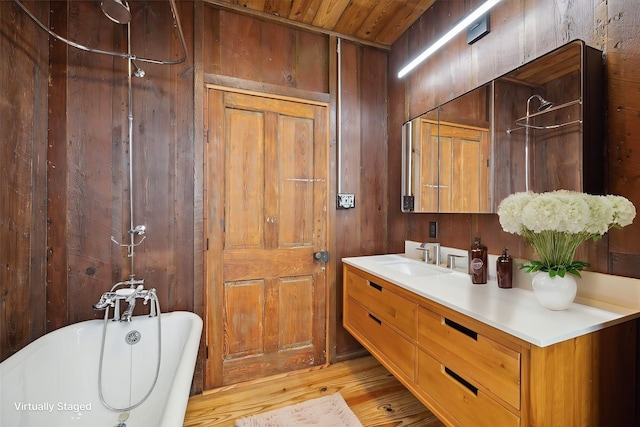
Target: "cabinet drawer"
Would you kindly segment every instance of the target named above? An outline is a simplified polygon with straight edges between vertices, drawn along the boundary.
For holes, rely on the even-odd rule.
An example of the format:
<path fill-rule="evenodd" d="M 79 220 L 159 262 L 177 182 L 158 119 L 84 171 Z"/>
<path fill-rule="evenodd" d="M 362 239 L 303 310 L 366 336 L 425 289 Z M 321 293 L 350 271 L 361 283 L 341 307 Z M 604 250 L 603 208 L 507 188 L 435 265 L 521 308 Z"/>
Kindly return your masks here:
<path fill-rule="evenodd" d="M 442 407 L 459 425 L 466 426 L 488 427 L 519 426 L 520 421 L 519 417 L 488 396 L 470 379 L 466 378 L 451 368 L 442 364 L 422 350 L 418 349 L 418 363 L 417 382 L 419 387 Z"/>
<path fill-rule="evenodd" d="M 374 282 L 367 279 L 348 269 L 345 279 L 347 296 L 351 297 L 357 301 L 378 318 L 393 326 L 415 341 L 416 338 L 416 316 L 417 304 L 406 299 L 389 290 L 382 281 Z"/>
<path fill-rule="evenodd" d="M 415 369 L 415 356 L 416 348 L 415 343 L 408 340 L 389 327 L 383 319 L 378 318 L 352 299 L 348 298 L 345 313 L 345 323 L 358 339 L 363 338 L 376 348 L 379 353 L 377 356 L 384 356 L 384 358 L 392 363 L 413 381 Z"/>
<path fill-rule="evenodd" d="M 418 311 L 418 344 L 433 353 L 436 359 L 446 362 L 448 367 L 464 377 L 474 381 L 482 389 L 502 399 L 516 409 L 520 409 L 520 353 L 490 339 L 459 323 L 424 308 L 420 307 Z"/>

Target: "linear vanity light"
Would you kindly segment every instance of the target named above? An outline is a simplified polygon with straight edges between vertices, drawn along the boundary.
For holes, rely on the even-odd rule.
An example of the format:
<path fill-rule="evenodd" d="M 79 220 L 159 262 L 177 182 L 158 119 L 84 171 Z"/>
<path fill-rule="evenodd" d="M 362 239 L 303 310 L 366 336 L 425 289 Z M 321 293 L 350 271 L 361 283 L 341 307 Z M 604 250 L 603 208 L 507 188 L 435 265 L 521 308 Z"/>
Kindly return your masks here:
<path fill-rule="evenodd" d="M 487 12 L 501 0 L 488 0 L 477 9 L 461 21 L 454 27 L 432 45 L 424 51 L 417 57 L 399 71 L 398 78 L 401 78 L 407 74 L 418 65 L 462 31 L 478 19 Z"/>

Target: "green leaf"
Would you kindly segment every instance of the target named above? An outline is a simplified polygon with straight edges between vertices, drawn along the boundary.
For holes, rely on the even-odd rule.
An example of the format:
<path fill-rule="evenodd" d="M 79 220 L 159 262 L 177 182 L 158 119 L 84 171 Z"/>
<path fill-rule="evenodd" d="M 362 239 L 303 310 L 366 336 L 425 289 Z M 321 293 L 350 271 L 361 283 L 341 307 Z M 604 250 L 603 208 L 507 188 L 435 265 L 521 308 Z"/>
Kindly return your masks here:
<path fill-rule="evenodd" d="M 540 261 L 532 261 L 519 267 L 528 273 L 534 273 L 539 271 L 548 272 L 551 278 L 558 276 L 562 278 L 568 273 L 581 278 L 580 271 L 589 266 L 588 263 L 580 261 L 575 261 L 569 264 L 549 265 L 545 264 Z"/>

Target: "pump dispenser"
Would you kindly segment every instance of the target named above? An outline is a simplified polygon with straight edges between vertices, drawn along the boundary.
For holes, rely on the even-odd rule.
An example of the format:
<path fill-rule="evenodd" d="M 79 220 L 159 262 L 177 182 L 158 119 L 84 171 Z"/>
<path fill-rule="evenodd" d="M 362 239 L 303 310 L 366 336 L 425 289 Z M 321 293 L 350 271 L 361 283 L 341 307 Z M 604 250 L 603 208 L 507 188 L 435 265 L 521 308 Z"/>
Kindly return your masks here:
<path fill-rule="evenodd" d="M 487 258 L 487 247 L 482 244 L 480 238 L 476 236 L 475 242 L 471 247 L 469 254 L 469 271 L 472 277 L 472 282 L 475 284 L 486 284 L 487 282 L 488 271 Z"/>
<path fill-rule="evenodd" d="M 504 247 L 502 254 L 497 260 L 496 265 L 496 269 L 498 285 L 501 288 L 512 288 L 512 258 L 508 254 L 508 248 Z"/>

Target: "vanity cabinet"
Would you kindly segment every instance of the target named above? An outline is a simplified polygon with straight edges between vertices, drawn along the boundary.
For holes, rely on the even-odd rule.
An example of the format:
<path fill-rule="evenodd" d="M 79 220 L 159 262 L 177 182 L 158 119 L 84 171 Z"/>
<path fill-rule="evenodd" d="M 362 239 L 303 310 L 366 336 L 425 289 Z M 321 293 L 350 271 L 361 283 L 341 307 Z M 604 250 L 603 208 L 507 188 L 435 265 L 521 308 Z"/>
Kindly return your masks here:
<path fill-rule="evenodd" d="M 570 426 L 635 425 L 635 378 L 638 372 L 635 359 L 636 322 L 631 321 L 608 327 L 547 346 L 539 347 L 361 269 L 344 263 L 344 327 L 445 424 L 453 426 Z"/>
<path fill-rule="evenodd" d="M 386 366 L 406 380 L 414 381 L 415 377 L 416 348 L 415 344 L 417 327 L 416 317 L 417 313 L 417 304 L 399 295 L 390 289 L 390 284 L 383 281 L 376 281 L 372 277 L 359 274 L 345 275 L 345 303 L 349 306 L 345 309 L 344 320 L 359 335 L 358 340 L 365 341 L 368 348 L 375 348 L 380 355 L 385 354 Z"/>

